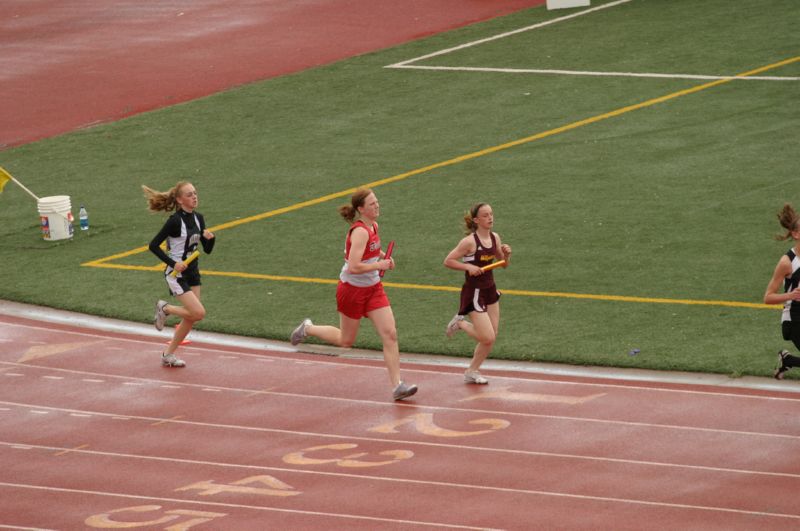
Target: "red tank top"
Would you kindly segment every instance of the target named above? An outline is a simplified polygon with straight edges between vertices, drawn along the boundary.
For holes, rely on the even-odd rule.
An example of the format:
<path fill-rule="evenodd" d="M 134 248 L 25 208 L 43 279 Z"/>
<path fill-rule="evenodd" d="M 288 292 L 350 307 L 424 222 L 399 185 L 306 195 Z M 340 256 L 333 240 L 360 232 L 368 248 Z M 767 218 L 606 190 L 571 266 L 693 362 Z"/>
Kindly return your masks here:
<path fill-rule="evenodd" d="M 369 237 L 364 253 L 362 257 L 362 262 L 371 263 L 380 259 L 381 243 L 378 233 L 378 224 L 374 223 L 372 227 L 368 227 L 363 221 L 359 220 L 352 224 L 347 234 L 344 255 L 345 263 L 340 274 L 340 280 L 356 286 L 364 287 L 376 284 L 380 281 L 379 273 L 377 270 L 359 274 L 353 274 L 349 272 L 347 263 L 352 245 L 351 238 L 352 231 L 356 228 L 361 227 L 367 230 Z"/>

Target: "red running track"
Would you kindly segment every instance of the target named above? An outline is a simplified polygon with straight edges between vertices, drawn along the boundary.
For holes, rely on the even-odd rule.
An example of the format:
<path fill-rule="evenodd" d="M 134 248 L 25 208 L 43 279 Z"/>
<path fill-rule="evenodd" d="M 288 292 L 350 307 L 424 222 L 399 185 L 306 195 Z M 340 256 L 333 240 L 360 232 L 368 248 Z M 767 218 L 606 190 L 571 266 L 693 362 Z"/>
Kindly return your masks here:
<path fill-rule="evenodd" d="M 2 0 L 0 10 L 0 149 L 28 142 L 211 94 L 234 86 L 318 66 L 544 3 L 544 0 L 398 0 L 208 0 L 138 1 L 122 0 Z"/>
<path fill-rule="evenodd" d="M 56 528 L 245 529 L 431 529 L 797 529 L 800 523 L 797 493 L 800 488 L 800 398 L 797 393 L 550 376 L 494 371 L 489 386 L 465 386 L 457 368 L 403 364 L 404 377 L 420 385 L 420 393 L 405 403 L 392 403 L 385 368 L 377 361 L 227 347 L 196 342 L 182 349 L 188 368 L 170 369 L 159 366 L 163 339 L 55 325 L 0 314 L 0 526 Z"/>

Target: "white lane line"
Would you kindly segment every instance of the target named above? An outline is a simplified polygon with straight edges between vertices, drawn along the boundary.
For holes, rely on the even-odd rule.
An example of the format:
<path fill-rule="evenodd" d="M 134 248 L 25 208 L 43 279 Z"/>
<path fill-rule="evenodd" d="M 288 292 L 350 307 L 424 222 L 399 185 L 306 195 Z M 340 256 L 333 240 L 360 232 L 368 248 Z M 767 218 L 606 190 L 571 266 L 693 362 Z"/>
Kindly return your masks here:
<path fill-rule="evenodd" d="M 557 386 L 585 386 L 599 388 L 620 389 L 653 392 L 734 398 L 748 400 L 760 400 L 800 402 L 800 393 L 795 396 L 766 396 L 742 393 L 701 391 L 686 389 L 675 389 L 667 387 L 651 387 L 640 385 L 631 385 L 591 382 L 577 382 L 566 380 L 554 380 L 550 378 L 499 376 L 494 378 L 522 382 L 532 382 L 538 385 Z M 22 364 L 11 362 L 0 361 L 0 365 L 4 365 L 28 369 L 48 370 L 75 374 L 101 376 L 108 378 L 130 378 L 132 377 L 66 369 Z M 277 357 L 272 359 L 260 354 L 239 353 L 242 357 L 261 362 L 270 362 L 281 361 L 285 363 L 291 363 L 295 361 Z M 714 383 L 694 382 L 662 382 L 655 380 L 646 380 L 655 384 L 671 385 L 714 386 Z M 311 364 L 341 367 L 342 363 L 335 360 L 320 359 L 306 362 Z M 441 374 L 441 371 L 430 369 L 404 369 L 404 372 L 427 374 Z M 361 365 L 357 366 L 362 370 L 386 371 L 382 366 Z M 604 376 L 580 375 L 576 378 L 602 379 L 610 376 Z M 24 376 L 21 374 L 3 372 L 7 375 Z M 89 334 L 84 334 L 91 337 L 102 337 Z M 497 368 L 501 371 L 513 369 Z M 212 352 L 219 352 L 212 349 L 207 349 Z M 634 378 L 630 378 L 631 381 L 639 381 Z M 611 379 L 620 378 L 612 375 Z M 565 378 L 571 377 L 566 374 Z"/>
<path fill-rule="evenodd" d="M 41 490 L 42 491 L 67 493 L 120 498 L 132 500 L 142 500 L 155 501 L 160 503 L 167 502 L 183 505 L 185 504 L 216 507 L 231 509 L 245 509 L 268 512 L 278 512 L 296 514 L 321 516 L 346 519 L 352 519 L 397 524 L 406 524 L 459 529 L 485 530 L 485 527 L 474 527 L 451 524 L 375 517 L 360 515 L 353 515 L 341 513 L 331 513 L 248 505 L 196 500 L 118 493 L 86 490 L 12 483 L 0 482 L 0 487 Z"/>
<path fill-rule="evenodd" d="M 47 451 L 64 450 L 78 454 L 98 455 L 140 460 L 148 460 L 232 468 L 261 470 L 309 475 L 318 475 L 403 484 L 410 484 L 482 491 L 533 495 L 638 505 L 742 514 L 800 520 L 800 515 L 747 510 L 732 508 L 652 501 L 577 494 L 550 491 L 489 486 L 403 478 L 394 478 L 383 476 L 369 476 L 332 472 L 315 471 L 253 465 L 243 465 L 197 460 L 128 454 L 80 449 L 66 449 L 55 447 L 35 446 L 35 448 Z M 26 486 L 14 484 L 11 486 Z M 9 443 L 0 442 L 5 445 Z M 51 487 L 40 487 L 46 489 Z"/>
<path fill-rule="evenodd" d="M 759 432 L 690 426 L 595 418 L 560 415 L 552 415 L 510 411 L 415 404 L 393 403 L 392 407 L 408 408 L 418 411 L 423 409 L 427 410 L 451 412 L 482 413 L 528 418 L 534 418 L 613 425 L 708 433 L 728 434 L 796 440 L 800 440 L 800 435 L 793 435 L 782 433 Z M 201 389 L 212 388 L 230 392 L 250 394 L 255 393 L 306 399 L 386 406 L 388 402 L 372 400 L 274 391 L 268 391 L 220 386 L 210 386 L 184 382 L 183 387 L 195 389 Z M 163 384 L 164 381 L 141 378 L 141 385 L 150 385 Z M 76 371 L 68 369 L 58 369 L 43 367 L 44 370 L 62 371 L 70 373 L 91 374 L 83 371 Z M 603 384 L 586 384 L 604 387 L 617 387 L 628 389 L 625 385 L 609 386 Z M 105 375 L 111 378 L 121 378 L 130 379 L 130 376 Z M 772 398 L 776 400 L 791 400 L 796 401 L 800 399 L 794 399 Z M 0 401 L 0 403 L 17 404 L 13 402 Z M 642 390 L 660 390 L 643 387 Z M 40 368 L 36 366 L 27 366 L 31 368 Z M 717 393 L 705 393 L 713 396 Z M 745 399 L 751 395 L 742 395 Z M 740 395 L 732 395 L 738 398 Z"/>
<path fill-rule="evenodd" d="M 419 446 L 470 451 L 578 460 L 584 461 L 646 466 L 650 467 L 684 469 L 760 476 L 781 477 L 800 479 L 800 474 L 740 469 L 629 459 L 549 452 L 451 444 L 396 439 L 393 443 Z M 275 433 L 284 435 L 310 437 L 352 441 L 360 441 L 386 443 L 385 438 L 312 432 L 253 426 L 246 426 L 183 420 L 181 414 L 168 419 L 133 415 L 128 415 L 131 419 L 149 422 L 151 426 L 174 424 L 224 430 L 229 430 L 258 433 Z M 101 417 L 113 417 L 111 413 L 89 411 L 85 412 Z M 67 413 L 75 410 L 54 407 L 50 410 Z"/>

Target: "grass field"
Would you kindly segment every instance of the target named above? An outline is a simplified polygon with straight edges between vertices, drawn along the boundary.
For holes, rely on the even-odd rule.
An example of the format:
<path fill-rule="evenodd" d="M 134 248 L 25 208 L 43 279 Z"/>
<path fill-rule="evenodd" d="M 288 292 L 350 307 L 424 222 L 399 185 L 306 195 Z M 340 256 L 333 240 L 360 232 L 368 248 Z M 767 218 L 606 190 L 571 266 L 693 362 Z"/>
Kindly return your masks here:
<path fill-rule="evenodd" d="M 306 315 L 321 323 L 337 323 L 334 295 L 346 227 L 335 212 L 354 187 L 370 184 L 381 201 L 383 240 L 396 239 L 398 268 L 384 277 L 397 319 L 402 350 L 470 356 L 473 343 L 463 335 L 446 341 L 443 328 L 456 309 L 461 276 L 440 264 L 459 239 L 462 213 L 476 200 L 493 204 L 497 230 L 514 249 L 513 267 L 495 274 L 502 292 L 502 331 L 492 356 L 512 359 L 760 375 L 770 374 L 781 340 L 778 310 L 759 304 L 775 263 L 789 245 L 771 238 L 779 229 L 774 213 L 787 201 L 797 201 L 800 50 L 794 0 L 754 0 L 731 7 L 729 0 L 630 0 L 574 17 L 580 10 L 548 11 L 541 7 L 297 74 L 252 84 L 207 98 L 0 152 L 0 164 L 40 195 L 66 194 L 89 209 L 92 229 L 62 243 L 42 241 L 34 201 L 11 184 L 0 197 L 0 260 L 6 265 L 0 298 L 140 321 L 149 321 L 153 302 L 166 292 L 155 258 L 143 249 L 165 218 L 147 213 L 140 184 L 164 190 L 180 179 L 190 179 L 200 192 L 200 208 L 219 238 L 213 255 L 201 257 L 208 317 L 197 328 L 281 339 Z M 366 322 L 357 346 L 379 349 L 379 341 Z"/>

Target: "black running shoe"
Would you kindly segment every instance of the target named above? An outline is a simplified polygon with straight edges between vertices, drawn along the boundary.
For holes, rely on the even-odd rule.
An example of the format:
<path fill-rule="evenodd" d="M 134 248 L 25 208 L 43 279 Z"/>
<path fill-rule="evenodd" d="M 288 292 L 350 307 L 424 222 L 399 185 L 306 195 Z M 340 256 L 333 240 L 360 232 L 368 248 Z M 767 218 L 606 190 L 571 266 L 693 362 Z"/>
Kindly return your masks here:
<path fill-rule="evenodd" d="M 778 354 L 778 366 L 774 373 L 774 378 L 779 380 L 783 379 L 785 374 L 790 368 L 785 365 L 785 359 L 791 354 L 786 350 L 781 350 Z"/>

